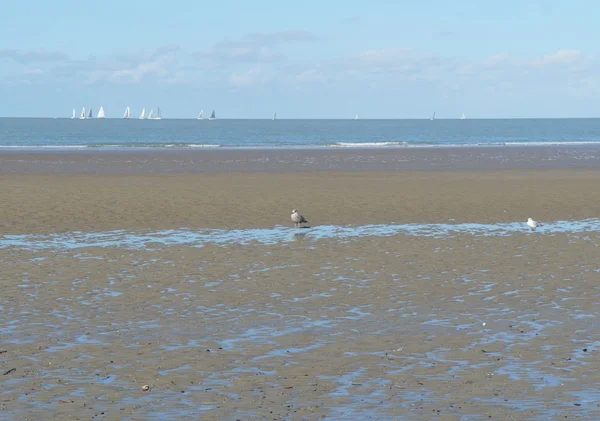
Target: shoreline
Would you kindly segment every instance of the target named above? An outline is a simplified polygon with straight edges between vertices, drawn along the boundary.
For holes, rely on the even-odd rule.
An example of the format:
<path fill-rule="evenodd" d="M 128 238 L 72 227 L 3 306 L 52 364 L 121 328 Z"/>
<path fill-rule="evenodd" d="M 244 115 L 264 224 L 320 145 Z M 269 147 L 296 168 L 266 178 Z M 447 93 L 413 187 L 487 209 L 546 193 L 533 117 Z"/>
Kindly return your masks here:
<path fill-rule="evenodd" d="M 390 171 L 443 169 L 448 170 L 489 169 L 600 168 L 600 146 L 581 145 L 576 147 L 542 146 L 426 147 L 422 148 L 402 147 L 353 148 L 355 147 L 271 149 L 201 148 L 151 148 L 144 150 L 129 150 L 125 148 L 114 150 L 91 150 L 87 148 L 67 150 L 0 150 L 0 173 L 83 174 L 203 173 L 244 172 L 302 172 L 325 171 Z"/>
<path fill-rule="evenodd" d="M 57 145 L 0 145 L 0 154 L 5 153 L 108 153 L 135 152 L 156 152 L 217 151 L 238 151 L 242 152 L 255 151 L 271 152 L 284 151 L 326 151 L 349 150 L 365 151 L 394 150 L 479 149 L 487 149 L 494 148 L 503 150 L 517 148 L 527 149 L 548 148 L 579 148 L 600 149 L 600 141 L 582 141 L 562 142 L 558 141 L 536 142 L 502 142 L 474 144 L 464 143 L 441 144 L 437 143 L 409 143 L 405 141 L 355 142 L 337 142 L 321 145 L 312 144 L 302 145 L 287 144 L 275 145 L 225 145 L 217 143 L 193 143 L 177 141 L 168 143 L 138 143 L 122 144 L 118 143 L 110 144 L 95 143 L 85 144 Z"/>

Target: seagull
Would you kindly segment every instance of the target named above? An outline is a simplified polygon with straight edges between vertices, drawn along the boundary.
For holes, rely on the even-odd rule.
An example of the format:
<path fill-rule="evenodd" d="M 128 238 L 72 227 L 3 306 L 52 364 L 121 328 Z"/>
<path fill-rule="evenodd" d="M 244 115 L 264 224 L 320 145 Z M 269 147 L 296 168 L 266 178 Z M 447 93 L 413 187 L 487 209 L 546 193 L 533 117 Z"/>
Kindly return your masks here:
<path fill-rule="evenodd" d="M 291 215 L 291 219 L 297 228 L 298 227 L 303 223 L 308 223 L 308 222 L 304 217 L 304 216 L 299 213 L 296 209 L 293 209 Z"/>
<path fill-rule="evenodd" d="M 527 223 L 527 224 L 533 232 L 534 231 L 537 227 L 542 225 L 532 219 L 532 218 L 528 218 Z"/>

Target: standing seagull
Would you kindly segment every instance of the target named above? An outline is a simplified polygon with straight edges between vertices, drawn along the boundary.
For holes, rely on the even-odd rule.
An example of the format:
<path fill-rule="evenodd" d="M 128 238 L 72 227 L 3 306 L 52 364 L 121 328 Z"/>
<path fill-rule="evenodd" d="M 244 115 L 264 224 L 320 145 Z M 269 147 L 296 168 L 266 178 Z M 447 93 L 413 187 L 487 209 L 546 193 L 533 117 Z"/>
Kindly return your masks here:
<path fill-rule="evenodd" d="M 296 227 L 300 227 L 298 226 L 303 223 L 308 223 L 308 222 L 304 217 L 304 216 L 299 213 L 295 208 L 293 211 L 292 209 L 291 218 L 292 222 L 294 223 Z"/>
<path fill-rule="evenodd" d="M 540 224 L 532 219 L 533 218 L 528 218 L 527 223 L 527 224 L 533 232 L 539 226 L 541 226 L 541 224 Z"/>

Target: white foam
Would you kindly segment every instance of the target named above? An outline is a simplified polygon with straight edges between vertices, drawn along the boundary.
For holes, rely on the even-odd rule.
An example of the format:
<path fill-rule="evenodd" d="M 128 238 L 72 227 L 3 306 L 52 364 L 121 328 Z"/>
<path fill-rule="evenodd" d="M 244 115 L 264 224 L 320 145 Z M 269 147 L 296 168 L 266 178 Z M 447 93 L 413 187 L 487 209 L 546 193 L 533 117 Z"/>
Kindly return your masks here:
<path fill-rule="evenodd" d="M 89 145 L 0 145 L 0 149 L 28 149 L 26 150 L 35 149 L 84 149 L 89 147 Z"/>
<path fill-rule="evenodd" d="M 217 144 L 188 144 L 187 147 L 194 148 L 217 148 L 221 147 L 221 145 Z"/>
<path fill-rule="evenodd" d="M 385 142 L 337 142 L 329 145 L 335 147 L 345 147 L 350 148 L 355 147 L 359 148 L 370 147 L 391 147 L 406 146 L 408 142 L 390 141 Z"/>
<path fill-rule="evenodd" d="M 567 146 L 588 145 L 600 145 L 600 141 L 536 141 L 530 142 L 504 142 L 504 146 Z"/>

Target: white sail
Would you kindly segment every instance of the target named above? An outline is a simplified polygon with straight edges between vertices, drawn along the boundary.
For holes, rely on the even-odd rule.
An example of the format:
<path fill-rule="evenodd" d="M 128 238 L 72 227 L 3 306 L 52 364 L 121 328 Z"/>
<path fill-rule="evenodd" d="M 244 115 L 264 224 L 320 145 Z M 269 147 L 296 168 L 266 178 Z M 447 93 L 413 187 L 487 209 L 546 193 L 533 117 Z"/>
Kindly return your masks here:
<path fill-rule="evenodd" d="M 462 120 L 466 119 L 466 117 L 464 113 L 465 112 L 463 112 L 460 119 Z"/>
<path fill-rule="evenodd" d="M 431 120 L 435 120 L 436 113 L 434 112 L 432 117 Z"/>
<path fill-rule="evenodd" d="M 203 120 L 203 110 L 201 110 L 197 118 L 197 119 L 202 120 Z"/>
<path fill-rule="evenodd" d="M 141 114 L 140 113 L 139 119 L 144 119 L 145 117 L 145 108 L 143 108 Z"/>
<path fill-rule="evenodd" d="M 157 107 L 157 113 L 155 116 L 152 108 L 147 118 L 147 119 L 154 120 L 161 120 L 161 112 L 160 107 Z"/>
<path fill-rule="evenodd" d="M 130 117 L 130 108 L 128 105 L 123 116 L 123 119 L 129 119 Z"/>
<path fill-rule="evenodd" d="M 82 109 L 79 119 L 84 119 L 86 118 L 85 107 L 82 107 Z"/>
<path fill-rule="evenodd" d="M 209 120 L 214 120 L 215 118 L 215 110 L 213 110 L 209 118 Z"/>
<path fill-rule="evenodd" d="M 72 110 L 72 117 L 70 118 L 75 119 L 76 115 L 76 112 L 74 107 Z"/>
<path fill-rule="evenodd" d="M 358 120 L 358 114 L 356 114 L 354 119 L 357 120 Z"/>
<path fill-rule="evenodd" d="M 276 112 L 275 114 L 274 112 L 273 119 L 274 120 L 278 119 L 277 118 Z"/>
<path fill-rule="evenodd" d="M 105 118 L 105 115 L 104 110 L 102 105 L 99 110 L 96 118 L 101 119 L 101 118 Z"/>

